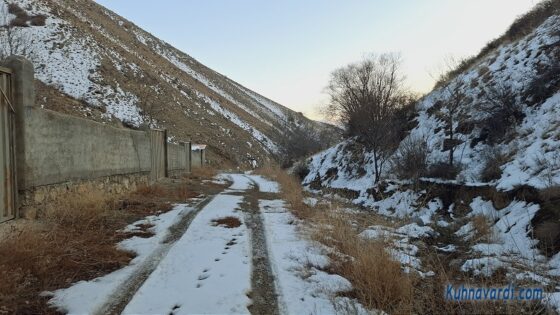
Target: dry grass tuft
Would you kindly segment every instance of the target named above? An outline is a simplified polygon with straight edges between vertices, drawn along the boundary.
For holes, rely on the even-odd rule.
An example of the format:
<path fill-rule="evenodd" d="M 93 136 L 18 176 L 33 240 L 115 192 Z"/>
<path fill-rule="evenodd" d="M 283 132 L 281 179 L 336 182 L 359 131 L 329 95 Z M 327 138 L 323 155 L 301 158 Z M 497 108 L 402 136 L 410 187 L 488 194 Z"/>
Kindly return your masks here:
<path fill-rule="evenodd" d="M 486 242 L 490 242 L 492 237 L 492 228 L 488 218 L 486 216 L 482 215 L 477 215 L 472 218 L 472 224 L 474 228 L 475 233 L 475 237 L 474 239 L 478 241 L 482 240 Z"/>
<path fill-rule="evenodd" d="M 241 225 L 241 221 L 237 217 L 229 216 L 212 220 L 213 226 L 220 226 L 228 228 L 235 228 L 240 226 Z"/>
<path fill-rule="evenodd" d="M 256 170 L 255 173 L 269 178 L 276 181 L 280 184 L 282 198 L 290 204 L 291 211 L 299 218 L 304 219 L 309 217 L 311 213 L 311 209 L 303 201 L 304 196 L 302 187 L 300 182 L 296 176 L 289 174 L 276 165 L 271 165 Z"/>
<path fill-rule="evenodd" d="M 202 179 L 210 179 L 217 175 L 217 170 L 214 168 L 207 166 L 202 166 L 204 167 L 193 168 L 190 174 L 188 174 L 185 176 L 189 178 Z"/>
<path fill-rule="evenodd" d="M 315 212 L 312 220 L 315 224 L 316 228 L 311 237 L 316 240 L 336 250 L 340 255 L 332 256 L 330 271 L 346 278 L 353 284 L 353 291 L 348 293 L 369 309 L 380 309 L 392 313 L 410 313 L 412 306 L 415 277 L 404 273 L 401 268 L 400 263 L 396 262 L 386 250 L 389 246 L 389 240 L 367 240 L 359 237 L 357 231 L 352 223 L 351 215 L 339 211 L 336 207 Z"/>

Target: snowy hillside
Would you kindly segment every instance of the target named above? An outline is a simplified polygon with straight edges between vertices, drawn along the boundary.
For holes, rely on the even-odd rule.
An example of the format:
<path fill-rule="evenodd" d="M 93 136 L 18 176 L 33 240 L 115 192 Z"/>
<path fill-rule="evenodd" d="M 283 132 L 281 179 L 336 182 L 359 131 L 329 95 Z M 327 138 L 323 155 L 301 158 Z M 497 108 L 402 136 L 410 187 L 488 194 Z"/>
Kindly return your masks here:
<path fill-rule="evenodd" d="M 329 196 L 341 197 L 396 222 L 414 222 L 400 227 L 373 226 L 363 231 L 362 236 L 366 238 L 377 238 L 389 235 L 397 240 L 391 251 L 405 270 L 416 269 L 421 276 L 427 276 L 421 257 L 426 254 L 417 250 L 418 239 L 409 245 L 410 230 L 426 246 L 432 247 L 441 255 L 454 258 L 449 261 L 449 267 L 471 276 L 491 276 L 503 271 L 509 281 L 520 283 L 536 283 L 549 289 L 548 301 L 558 307 L 560 266 L 558 212 L 560 204 L 560 90 L 560 15 L 552 15 L 540 25 L 518 40 L 507 42 L 491 51 L 466 70 L 424 97 L 416 105 L 415 124 L 399 147 L 415 141 L 424 141 L 427 145 L 428 168 L 447 163 L 450 155 L 444 144 L 448 136 L 445 121 L 442 117 L 442 103 L 448 101 L 455 92 L 465 96 L 453 127 L 456 131 L 454 159 L 459 166 L 458 175 L 446 179 L 426 173 L 416 181 L 411 178 L 398 177 L 390 162 L 386 163 L 381 183 L 376 186 L 372 155 L 353 139 L 349 139 L 308 159 L 305 163 L 307 170 L 303 183 L 309 191 Z M 498 114 L 484 109 L 499 92 L 519 114 L 517 119 L 498 126 L 489 124 Z M 494 177 L 485 176 L 486 169 L 492 162 L 496 165 Z M 411 246 L 415 247 L 415 251 L 401 251 Z"/>
<path fill-rule="evenodd" d="M 261 163 L 278 151 L 278 143 L 284 132 L 299 124 L 304 124 L 314 128 L 325 128 L 300 115 L 238 84 L 206 67 L 187 55 L 139 28 L 130 22 L 89 0 L 69 1 L 22 0 L 15 3 L 29 16 L 46 16 L 45 25 L 13 28 L 24 40 L 27 47 L 25 55 L 32 60 L 36 68 L 36 78 L 40 81 L 37 101 L 42 107 L 107 122 L 119 122 L 132 127 L 148 126 L 168 129 L 172 140 L 191 140 L 210 145 L 211 159 L 251 165 L 253 160 Z M 8 18 L 16 18 L 13 13 Z"/>
<path fill-rule="evenodd" d="M 447 161 L 449 153 L 443 150 L 445 135 L 444 121 L 435 114 L 438 101 L 448 98 L 448 90 L 456 87 L 464 93 L 468 101 L 460 109 L 464 115 L 463 123 L 472 127 L 458 133 L 458 140 L 462 143 L 455 149 L 455 160 L 463 165 L 457 181 L 468 184 L 476 184 L 481 182 L 481 173 L 488 151 L 496 150 L 509 159 L 502 165 L 502 176 L 491 183 L 500 189 L 508 190 L 518 185 L 526 184 L 538 188 L 560 184 L 560 91 L 553 92 L 547 99 L 533 103 L 531 92 L 533 79 L 543 85 L 550 83 L 539 81 L 539 73 L 554 67 L 560 60 L 560 16 L 552 16 L 536 30 L 521 40 L 501 47 L 468 71 L 461 74 L 450 83 L 448 87 L 443 87 L 430 93 L 417 104 L 418 116 L 416 120 L 417 125 L 403 142 L 415 139 L 426 139 L 429 150 L 428 160 L 433 164 Z M 345 142 L 315 156 L 310 164 L 311 171 L 306 180 L 306 184 L 320 177 L 327 186 L 341 188 L 349 185 L 360 187 L 364 190 L 371 187 L 373 183 L 371 168 L 372 158 L 369 154 L 357 152 L 359 159 L 351 159 L 348 147 L 351 143 Z M 510 133 L 509 138 L 496 144 L 481 140 L 485 131 L 476 122 L 484 120 L 490 114 L 479 109 L 484 94 L 493 87 L 511 89 L 524 115 L 522 122 Z M 326 176 L 328 169 L 340 167 L 338 174 L 333 179 Z M 386 176 L 391 179 L 391 172 L 387 163 Z M 359 165 L 364 169 L 365 173 L 358 172 Z"/>

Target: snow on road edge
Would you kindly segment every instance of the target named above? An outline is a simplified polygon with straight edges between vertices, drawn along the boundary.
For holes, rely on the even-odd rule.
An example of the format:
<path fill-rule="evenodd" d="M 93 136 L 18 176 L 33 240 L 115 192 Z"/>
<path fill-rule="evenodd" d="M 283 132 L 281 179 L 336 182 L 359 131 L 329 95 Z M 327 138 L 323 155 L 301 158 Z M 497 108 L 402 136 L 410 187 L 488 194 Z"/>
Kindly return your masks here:
<path fill-rule="evenodd" d="M 292 214 L 287 211 L 283 200 L 259 200 L 259 207 L 264 221 L 267 244 L 271 266 L 275 275 L 280 311 L 284 314 L 337 314 L 334 304 L 345 303 L 342 298 L 336 298 L 336 293 L 351 290 L 352 286 L 348 280 L 338 275 L 331 275 L 321 270 L 329 265 L 329 259 L 321 251 L 319 246 L 302 238 L 299 234 L 297 220 Z M 358 305 L 359 314 L 368 314 L 356 301 L 353 305 Z"/>

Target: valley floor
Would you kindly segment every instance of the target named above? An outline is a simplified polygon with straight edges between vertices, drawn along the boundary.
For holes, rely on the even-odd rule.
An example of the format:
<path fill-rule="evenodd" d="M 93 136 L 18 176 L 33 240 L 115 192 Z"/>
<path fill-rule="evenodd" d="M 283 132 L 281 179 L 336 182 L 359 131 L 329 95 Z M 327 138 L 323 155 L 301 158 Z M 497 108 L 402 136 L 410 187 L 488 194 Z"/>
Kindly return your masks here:
<path fill-rule="evenodd" d="M 65 288 L 43 293 L 52 309 L 71 314 L 317 314 L 483 313 L 553 313 L 559 305 L 558 278 L 542 268 L 526 268 L 525 261 L 495 244 L 475 245 L 488 253 L 484 255 L 469 249 L 473 245 L 458 234 L 449 232 L 452 223 L 434 219 L 433 210 L 439 206 L 429 201 L 416 219 L 392 217 L 357 207 L 336 194 L 305 194 L 296 180 L 281 171 L 264 171 L 259 175 L 252 173 L 223 173 L 213 177 L 199 178 L 196 188 L 201 194 L 174 205 L 170 211 L 157 213 L 127 226 L 121 231 L 133 236 L 120 241 L 118 249 L 136 254 L 125 267 L 91 280 L 78 281 Z M 533 302 L 517 301 L 457 302 L 446 300 L 444 289 L 447 285 L 490 288 L 508 285 L 507 274 L 498 271 L 515 272 L 517 286 L 545 288 L 542 298 Z M 511 221 L 513 229 L 522 222 L 523 212 L 513 203 L 504 218 Z M 402 201 L 394 199 L 391 207 L 397 209 Z M 463 268 L 472 265 L 473 271 Z"/>
<path fill-rule="evenodd" d="M 338 292 L 351 290 L 351 283 L 340 276 L 323 272 L 330 262 L 320 247 L 302 236 L 300 223 L 286 208 L 286 204 L 279 195 L 279 184 L 258 175 L 242 174 L 220 174 L 211 181 L 217 184 L 228 184 L 227 188 L 205 198 L 193 200 L 190 204 L 177 204 L 173 210 L 158 216 L 153 216 L 130 225 L 125 229 L 134 230 L 143 225 L 150 224 L 154 235 L 148 238 L 136 236 L 120 243 L 118 247 L 135 252 L 137 256 L 128 266 L 97 279 L 75 283 L 69 288 L 53 292 L 50 303 L 61 311 L 74 314 L 187 314 L 200 313 L 223 314 L 330 314 L 335 313 L 335 297 Z M 338 298 L 338 302 L 344 302 L 347 298 Z"/>

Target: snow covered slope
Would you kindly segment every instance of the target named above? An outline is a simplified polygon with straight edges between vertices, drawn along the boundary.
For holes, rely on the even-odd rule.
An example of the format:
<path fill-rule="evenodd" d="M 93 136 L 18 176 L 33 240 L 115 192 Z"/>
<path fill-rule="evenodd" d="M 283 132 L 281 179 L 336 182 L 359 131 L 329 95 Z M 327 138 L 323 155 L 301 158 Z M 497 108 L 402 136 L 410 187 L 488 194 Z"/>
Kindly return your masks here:
<path fill-rule="evenodd" d="M 30 16 L 46 16 L 45 26 L 15 27 L 15 31 L 24 35 L 25 46 L 29 46 L 26 55 L 34 62 L 38 84 L 37 102 L 42 107 L 105 122 L 135 127 L 147 126 L 168 129 L 172 140 L 192 140 L 197 143 L 209 143 L 212 160 L 240 164 L 253 165 L 253 159 L 261 163 L 278 151 L 278 143 L 284 132 L 302 123 L 311 128 L 327 128 L 322 124 L 318 124 L 238 84 L 226 77 L 206 67 L 187 55 L 139 28 L 130 22 L 90 0 L 19 0 L 14 2 Z"/>
<path fill-rule="evenodd" d="M 536 283 L 541 286 L 548 286 L 549 297 L 559 298 L 560 270 L 560 168 L 560 15 L 551 15 L 535 28 L 530 28 L 516 40 L 507 41 L 484 54 L 465 70 L 427 95 L 417 103 L 414 126 L 400 144 L 400 148 L 416 141 L 424 141 L 427 145 L 427 170 L 418 181 L 398 175 L 390 163 L 385 163 L 384 176 L 379 185 L 375 184 L 373 155 L 353 139 L 348 139 L 310 158 L 305 162 L 308 172 L 302 182 L 308 190 L 329 196 L 338 195 L 392 220 L 401 220 L 414 224 L 416 230 L 423 229 L 433 232 L 419 238 L 427 240 L 437 251 L 457 255 L 445 268 L 456 269 L 467 276 L 490 276 L 499 271 L 504 271 L 508 281 L 519 283 Z M 453 126 L 458 144 L 455 148 L 454 159 L 460 167 L 458 175 L 445 180 L 430 172 L 430 166 L 443 165 L 448 161 L 450 151 L 445 151 L 446 123 L 442 116 L 442 105 L 458 90 L 464 97 L 458 111 L 460 117 Z M 485 109 L 490 100 L 505 108 L 506 103 L 518 112 L 518 119 L 495 125 L 491 124 L 500 112 L 492 112 Z M 412 267 L 425 275 L 421 261 L 405 258 L 405 264 L 399 255 L 395 255 L 405 269 Z M 364 232 L 364 236 L 378 235 L 381 228 L 374 226 Z M 493 166 L 496 173 L 491 177 L 483 175 L 489 166 Z M 560 299 L 547 302 L 560 310 Z M 398 231 L 410 227 L 405 225 L 390 233 L 402 238 Z"/>
<path fill-rule="evenodd" d="M 425 139 L 429 147 L 428 160 L 431 165 L 448 161 L 449 151 L 443 150 L 446 133 L 445 122 L 439 114 L 442 101 L 449 99 L 450 91 L 458 90 L 465 95 L 465 100 L 459 109 L 462 117 L 460 121 L 455 122 L 456 138 L 460 143 L 455 149 L 454 158 L 462 167 L 456 179 L 459 183 L 478 184 L 483 181 L 481 174 L 491 152 L 497 152 L 505 158 L 500 167 L 502 175 L 488 183 L 502 190 L 509 190 L 519 185 L 528 185 L 540 189 L 560 184 L 560 93 L 558 89 L 560 56 L 560 16 L 552 15 L 540 26 L 520 40 L 499 47 L 465 72 L 460 74 L 447 85 L 433 91 L 417 103 L 416 125 L 401 144 L 418 139 Z M 354 188 L 365 193 L 367 189 L 373 187 L 372 155 L 350 139 L 311 158 L 309 162 L 310 171 L 304 182 L 320 181 L 324 186 L 336 188 Z M 481 105 L 488 101 L 487 94 L 498 89 L 508 92 L 522 112 L 523 119 L 516 124 L 512 124 L 504 138 L 493 142 L 488 140 L 488 132 L 483 122 L 493 114 L 481 109 Z M 394 178 L 388 162 L 384 171 L 388 179 Z"/>

